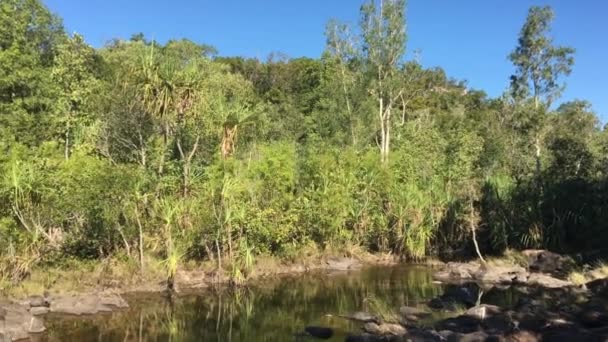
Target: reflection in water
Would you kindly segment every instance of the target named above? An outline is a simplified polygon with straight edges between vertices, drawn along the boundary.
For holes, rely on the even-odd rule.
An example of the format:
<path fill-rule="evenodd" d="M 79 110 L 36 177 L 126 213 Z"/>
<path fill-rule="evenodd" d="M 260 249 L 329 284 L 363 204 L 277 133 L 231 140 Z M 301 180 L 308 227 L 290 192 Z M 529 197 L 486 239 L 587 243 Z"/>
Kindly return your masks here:
<path fill-rule="evenodd" d="M 375 267 L 351 273 L 309 275 L 261 281 L 245 289 L 205 291 L 190 295 L 184 295 L 168 300 L 158 295 L 128 298 L 131 305 L 129 310 L 107 315 L 86 318 L 47 317 L 48 334 L 42 338 L 47 341 L 260 341 L 295 341 L 294 335 L 309 325 L 332 327 L 336 332 L 330 341 L 343 341 L 348 332 L 356 332 L 360 329 L 359 325 L 334 316 L 340 314 L 366 310 L 366 298 L 373 298 L 396 310 L 403 305 L 416 306 L 442 293 L 442 287 L 432 283 L 431 272 L 428 268 L 411 266 Z"/>

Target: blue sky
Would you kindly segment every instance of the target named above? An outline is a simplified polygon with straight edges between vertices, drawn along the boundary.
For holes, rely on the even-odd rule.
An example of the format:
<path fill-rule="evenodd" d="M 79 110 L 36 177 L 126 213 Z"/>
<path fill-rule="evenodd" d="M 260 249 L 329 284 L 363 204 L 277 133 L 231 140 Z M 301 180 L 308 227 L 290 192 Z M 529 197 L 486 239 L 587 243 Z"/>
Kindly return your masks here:
<path fill-rule="evenodd" d="M 484 90 L 491 96 L 499 96 L 508 87 L 508 78 L 513 70 L 506 56 L 515 47 L 519 30 L 531 5 L 551 5 L 557 14 L 552 33 L 557 44 L 568 45 L 577 49 L 575 70 L 566 81 L 568 87 L 561 100 L 588 99 L 604 123 L 608 121 L 608 20 L 604 20 L 608 12 L 608 1 L 598 0 L 461 0 L 409 0 L 407 10 L 409 59 L 414 50 L 419 50 L 422 63 L 426 66 L 442 66 L 451 77 L 466 80 L 471 87 Z M 222 55 L 235 55 L 264 58 L 271 52 L 281 52 L 293 57 L 319 57 L 324 47 L 324 26 L 331 17 L 356 24 L 361 0 L 135 0 L 44 0 L 47 6 L 62 18 L 68 31 L 83 34 L 89 43 L 98 47 L 113 38 L 128 38 L 134 33 L 143 32 L 147 37 L 162 41 L 173 38 L 185 38 L 215 46 Z"/>

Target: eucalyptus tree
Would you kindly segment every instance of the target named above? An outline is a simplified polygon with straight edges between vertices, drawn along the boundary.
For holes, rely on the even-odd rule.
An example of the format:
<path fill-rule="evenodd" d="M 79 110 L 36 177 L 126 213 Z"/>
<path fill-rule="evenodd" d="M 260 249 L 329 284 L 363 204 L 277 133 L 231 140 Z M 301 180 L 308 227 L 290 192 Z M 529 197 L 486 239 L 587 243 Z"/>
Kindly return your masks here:
<path fill-rule="evenodd" d="M 362 32 L 362 50 L 366 67 L 366 72 L 369 78 L 368 91 L 375 99 L 377 103 L 378 122 L 380 127 L 380 138 L 379 145 L 382 163 L 386 164 L 389 158 L 391 135 L 391 120 L 393 111 L 404 91 L 399 66 L 402 62 L 405 51 L 406 36 L 405 27 L 405 0 L 380 0 L 378 5 L 375 0 L 370 0 L 362 6 L 360 23 Z"/>
<path fill-rule="evenodd" d="M 527 18 L 520 32 L 518 46 L 508 57 L 516 68 L 516 73 L 511 76 L 511 88 L 513 97 L 518 100 L 533 99 L 534 110 L 525 110 L 537 118 L 530 120 L 533 124 L 532 142 L 535 152 L 537 185 L 542 191 L 541 166 L 542 143 L 544 132 L 544 119 L 546 110 L 559 95 L 565 86 L 560 83 L 560 77 L 570 75 L 574 61 L 573 55 L 575 51 L 573 48 L 553 45 L 553 38 L 549 35 L 554 15 L 553 11 L 549 6 L 543 7 L 534 6 L 529 9 Z"/>

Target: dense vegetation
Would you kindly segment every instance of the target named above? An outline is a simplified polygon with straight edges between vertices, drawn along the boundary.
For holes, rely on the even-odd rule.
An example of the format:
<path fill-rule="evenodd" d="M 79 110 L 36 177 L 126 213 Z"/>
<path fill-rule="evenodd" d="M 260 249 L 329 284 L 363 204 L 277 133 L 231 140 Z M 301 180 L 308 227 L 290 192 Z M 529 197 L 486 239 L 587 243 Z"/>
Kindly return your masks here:
<path fill-rule="evenodd" d="M 98 50 L 88 46 L 82 36 L 65 34 L 61 21 L 38 0 L 1 0 L 0 5 L 0 272 L 2 278 L 19 282 L 34 268 L 60 264 L 66 260 L 97 260 L 119 257 L 135 262 L 144 272 L 153 260 L 161 260 L 170 276 L 185 260 L 212 260 L 238 277 L 249 270 L 257 254 L 295 259 L 302 250 L 333 250 L 355 246 L 371 252 L 393 252 L 410 259 L 438 256 L 474 255 L 473 233 L 483 253 L 499 253 L 508 248 L 544 247 L 572 253 L 599 250 L 608 243 L 608 177 L 608 134 L 585 100 L 555 104 L 574 63 L 574 49 L 553 45 L 550 35 L 551 8 L 532 7 L 510 58 L 515 67 L 511 88 L 496 99 L 450 78 L 439 68 L 427 69 L 405 58 L 405 0 L 384 0 L 383 7 L 370 0 L 362 6 L 358 29 L 333 21 L 328 24 L 326 51 L 320 59 L 273 56 L 265 60 L 218 56 L 214 48 L 183 39 L 160 44 L 139 34 L 127 41 L 115 40 Z"/>

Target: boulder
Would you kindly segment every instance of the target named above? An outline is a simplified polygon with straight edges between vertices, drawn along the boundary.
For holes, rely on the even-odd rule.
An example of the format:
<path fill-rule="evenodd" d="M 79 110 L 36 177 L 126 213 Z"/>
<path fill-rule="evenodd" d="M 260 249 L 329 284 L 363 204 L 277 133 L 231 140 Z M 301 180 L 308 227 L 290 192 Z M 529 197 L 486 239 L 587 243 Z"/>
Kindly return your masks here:
<path fill-rule="evenodd" d="M 62 297 L 56 298 L 51 301 L 50 312 L 55 313 L 74 315 L 84 315 L 95 314 L 105 312 L 111 312 L 117 309 L 127 308 L 128 304 L 120 295 L 112 293 L 100 293 L 98 294 L 94 294 Z"/>
<path fill-rule="evenodd" d="M 561 288 L 570 286 L 574 285 L 571 282 L 555 278 L 546 274 L 538 273 L 531 273 L 527 279 L 527 285 L 535 285 L 547 288 Z"/>
<path fill-rule="evenodd" d="M 605 279 L 599 279 L 591 281 L 585 284 L 585 287 L 594 294 L 600 296 L 604 296 L 608 297 L 608 278 L 603 278 Z"/>
<path fill-rule="evenodd" d="M 565 272 L 572 263 L 570 258 L 545 250 L 531 250 L 523 250 L 522 253 L 526 258 L 528 266 L 531 271 L 556 274 Z"/>
<path fill-rule="evenodd" d="M 450 282 L 464 280 L 473 280 L 473 274 L 478 272 L 480 265 L 474 262 L 468 263 L 464 263 L 450 262 L 445 265 L 442 269 L 438 271 L 433 274 L 433 278 L 445 282 Z"/>
<path fill-rule="evenodd" d="M 4 342 L 4 340 L 13 341 L 25 339 L 30 339 L 31 334 L 37 334 L 45 331 L 45 327 L 42 321 L 31 314 L 26 307 L 12 303 L 0 303 L 0 336 Z"/>
<path fill-rule="evenodd" d="M 468 309 L 465 313 L 465 315 L 479 319 L 484 320 L 489 317 L 497 315 L 501 313 L 500 307 L 493 305 L 486 304 L 482 304 Z"/>
<path fill-rule="evenodd" d="M 459 309 L 461 306 L 470 307 L 475 306 L 477 299 L 478 288 L 475 284 L 471 284 L 475 286 L 450 286 L 446 287 L 445 292 L 439 297 L 432 299 L 428 304 L 428 306 L 434 309 L 453 310 Z"/>
<path fill-rule="evenodd" d="M 501 284 L 508 284 L 520 282 L 526 280 L 527 272 L 523 267 L 515 265 L 511 266 L 488 266 L 480 268 L 477 272 L 473 274 L 474 279 L 482 283 Z"/>
<path fill-rule="evenodd" d="M 606 304 L 599 301 L 591 301 L 583 305 L 581 312 L 577 316 L 578 320 L 586 327 L 591 328 L 596 328 L 608 326 L 608 309 Z"/>

